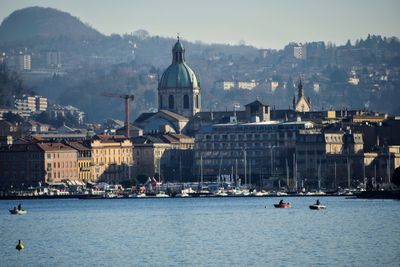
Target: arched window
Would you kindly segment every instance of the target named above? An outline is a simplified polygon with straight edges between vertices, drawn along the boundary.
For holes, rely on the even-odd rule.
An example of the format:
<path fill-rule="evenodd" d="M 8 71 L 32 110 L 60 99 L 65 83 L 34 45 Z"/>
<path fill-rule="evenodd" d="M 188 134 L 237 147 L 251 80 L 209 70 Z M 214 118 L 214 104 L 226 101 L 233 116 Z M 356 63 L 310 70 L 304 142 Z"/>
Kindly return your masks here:
<path fill-rule="evenodd" d="M 169 95 L 169 109 L 174 109 L 174 96 L 173 95 Z"/>
<path fill-rule="evenodd" d="M 163 96 L 161 95 L 159 95 L 159 106 L 161 110 L 163 107 Z"/>
<path fill-rule="evenodd" d="M 195 102 L 195 106 L 197 110 L 199 107 L 199 95 L 196 95 Z"/>
<path fill-rule="evenodd" d="M 183 100 L 183 108 L 185 109 L 189 109 L 189 97 L 188 95 L 184 95 Z"/>

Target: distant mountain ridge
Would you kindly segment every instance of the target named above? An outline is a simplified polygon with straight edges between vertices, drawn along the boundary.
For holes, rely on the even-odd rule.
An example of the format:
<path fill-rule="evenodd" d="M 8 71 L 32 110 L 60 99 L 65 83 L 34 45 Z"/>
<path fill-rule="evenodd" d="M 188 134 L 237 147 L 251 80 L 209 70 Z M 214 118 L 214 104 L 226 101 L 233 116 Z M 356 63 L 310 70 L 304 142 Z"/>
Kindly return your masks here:
<path fill-rule="evenodd" d="M 70 14 L 56 9 L 39 7 L 35 6 L 17 10 L 4 19 L 0 26 L 0 43 L 5 44 L 16 43 L 33 39 L 65 38 L 73 40 L 84 39 L 90 40 L 103 38 L 105 36 L 86 24 L 80 21 L 80 19 L 71 15 Z"/>

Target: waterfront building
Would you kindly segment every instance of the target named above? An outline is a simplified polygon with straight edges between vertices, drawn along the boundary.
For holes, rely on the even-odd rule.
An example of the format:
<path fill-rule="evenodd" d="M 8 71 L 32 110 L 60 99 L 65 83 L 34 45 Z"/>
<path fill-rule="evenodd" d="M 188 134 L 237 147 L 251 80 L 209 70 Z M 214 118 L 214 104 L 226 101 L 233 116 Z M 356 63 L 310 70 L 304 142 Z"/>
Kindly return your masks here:
<path fill-rule="evenodd" d="M 7 189 L 14 187 L 26 186 L 32 185 L 37 186 L 39 182 L 45 182 L 45 173 L 49 170 L 45 170 L 45 161 L 44 152 L 40 147 L 33 143 L 29 143 L 25 144 L 14 144 L 0 147 L 0 188 Z"/>
<path fill-rule="evenodd" d="M 117 183 L 122 181 L 131 179 L 131 168 L 133 164 L 132 142 L 123 136 L 101 135 L 95 135 L 90 142 L 90 147 L 92 151 L 92 181 L 100 182 Z"/>
<path fill-rule="evenodd" d="M 297 182 L 302 181 L 304 186 L 308 186 L 313 188 L 317 188 L 319 183 L 325 187 L 334 188 L 335 184 L 347 187 L 347 177 L 346 173 L 348 166 L 353 170 L 357 169 L 357 173 L 363 173 L 358 172 L 363 161 L 363 142 L 362 135 L 358 133 L 346 133 L 342 131 L 325 131 L 318 130 L 314 131 L 300 131 L 296 143 L 296 153 L 295 157 L 297 168 Z M 336 183 L 335 180 L 335 173 L 336 175 Z M 331 168 L 336 168 L 335 170 Z"/>
<path fill-rule="evenodd" d="M 219 175 L 228 176 L 232 179 L 240 177 L 243 182 L 248 182 L 251 178 L 256 179 L 276 179 L 277 177 L 284 176 L 285 165 L 292 162 L 285 162 L 285 159 L 292 155 L 295 149 L 297 132 L 302 129 L 309 129 L 314 127 L 314 123 L 299 121 L 292 122 L 266 121 L 261 121 L 255 120 L 254 122 L 238 123 L 234 121 L 222 124 L 216 124 L 202 128 L 196 136 L 195 143 L 194 163 L 196 176 L 202 172 L 205 178 L 214 179 Z"/>
<path fill-rule="evenodd" d="M 194 138 L 182 134 L 166 133 L 160 133 L 158 134 L 149 134 L 139 137 L 133 138 L 135 163 L 134 166 L 135 176 L 155 177 L 170 181 L 189 181 L 192 177 L 193 155 Z"/>
<path fill-rule="evenodd" d="M 82 181 L 87 182 L 92 181 L 92 171 L 91 173 L 92 165 L 92 153 L 91 149 L 87 146 L 86 146 L 84 142 L 67 142 L 66 144 L 71 147 L 77 150 L 77 168 L 79 180 Z"/>
<path fill-rule="evenodd" d="M 186 62 L 185 57 L 185 50 L 178 36 L 178 39 L 172 49 L 172 64 L 164 71 L 158 84 L 158 110 L 167 110 L 189 118 L 201 110 L 200 82 L 193 71 Z"/>
<path fill-rule="evenodd" d="M 43 178 L 43 182 L 61 182 L 67 180 L 78 180 L 77 161 L 78 154 L 76 149 L 62 143 L 56 142 L 52 142 L 50 143 L 39 143 L 35 144 L 43 151 L 44 162 L 44 166 L 45 172 Z"/>

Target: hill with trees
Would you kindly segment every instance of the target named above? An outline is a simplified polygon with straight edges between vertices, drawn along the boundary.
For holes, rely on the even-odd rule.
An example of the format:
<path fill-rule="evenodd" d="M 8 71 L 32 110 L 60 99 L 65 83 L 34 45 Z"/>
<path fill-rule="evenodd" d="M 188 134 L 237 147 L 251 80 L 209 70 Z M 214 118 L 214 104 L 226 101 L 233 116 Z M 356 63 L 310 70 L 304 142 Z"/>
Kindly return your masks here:
<path fill-rule="evenodd" d="M 219 110 L 232 109 L 236 103 L 244 105 L 257 98 L 277 108 L 287 108 L 291 105 L 298 78 L 302 78 L 306 95 L 310 96 L 314 109 L 369 109 L 396 114 L 400 114 L 400 107 L 397 101 L 400 97 L 400 43 L 397 37 L 382 37 L 378 35 L 369 35 L 364 39 L 360 39 L 352 45 L 350 41 L 340 46 L 327 42 L 311 42 L 302 45 L 307 49 L 307 57 L 303 59 L 294 58 L 293 47 L 300 45 L 292 42 L 280 50 L 268 49 L 265 57 L 257 48 L 248 45 L 208 44 L 181 39 L 186 51 L 187 62 L 195 72 L 201 83 L 202 95 L 202 106 L 204 110 Z M 87 113 L 89 120 L 99 121 L 108 117 L 123 118 L 123 106 L 116 100 L 102 97 L 101 93 L 106 92 L 135 94 L 132 117 L 134 118 L 143 112 L 154 111 L 157 106 L 157 90 L 158 80 L 164 70 L 171 62 L 171 49 L 177 39 L 158 36 L 153 36 L 145 30 L 139 30 L 123 35 L 113 34 L 106 36 L 67 13 L 49 8 L 34 7 L 15 11 L 0 24 L 0 52 L 7 54 L 6 61 L 20 51 L 32 55 L 32 70 L 45 68 L 46 51 L 59 51 L 62 56 L 62 68 L 46 70 L 52 75 L 35 76 L 30 72 L 22 72 L 21 76 L 32 89 L 53 101 L 62 104 L 70 104 L 79 108 Z M 256 81 L 258 85 L 252 90 L 241 90 L 237 88 L 227 91 L 215 87 L 215 82 L 220 80 L 233 81 Z M 277 88 L 271 89 L 271 82 L 277 84 Z M 357 82 L 350 83 L 350 78 Z"/>

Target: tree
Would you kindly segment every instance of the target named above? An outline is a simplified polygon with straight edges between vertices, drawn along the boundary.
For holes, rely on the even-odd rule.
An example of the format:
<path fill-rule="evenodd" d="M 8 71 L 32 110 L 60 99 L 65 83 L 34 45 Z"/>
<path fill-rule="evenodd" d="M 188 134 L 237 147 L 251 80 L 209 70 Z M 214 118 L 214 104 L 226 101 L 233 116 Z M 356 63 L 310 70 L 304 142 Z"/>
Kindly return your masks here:
<path fill-rule="evenodd" d="M 393 184 L 397 185 L 395 186 L 400 186 L 400 167 L 397 167 L 394 171 L 393 175 L 392 176 L 392 180 Z"/>
<path fill-rule="evenodd" d="M 12 123 L 19 122 L 17 123 L 23 122 L 23 118 L 20 115 L 12 113 L 13 112 L 8 112 L 3 115 L 3 118 L 7 121 Z"/>

